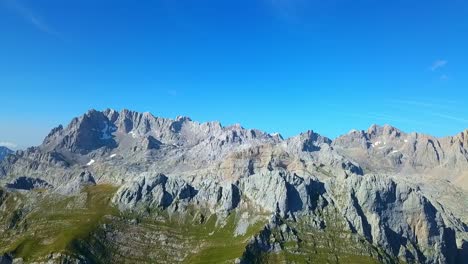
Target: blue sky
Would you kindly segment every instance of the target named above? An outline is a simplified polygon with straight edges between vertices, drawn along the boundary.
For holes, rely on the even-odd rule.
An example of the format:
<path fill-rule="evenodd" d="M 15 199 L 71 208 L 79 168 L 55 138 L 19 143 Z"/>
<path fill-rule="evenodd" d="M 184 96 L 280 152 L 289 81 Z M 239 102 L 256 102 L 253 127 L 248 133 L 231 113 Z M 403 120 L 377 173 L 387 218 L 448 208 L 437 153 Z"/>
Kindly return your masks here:
<path fill-rule="evenodd" d="M 171 117 L 186 115 L 197 121 L 219 120 L 224 124 L 240 123 L 245 127 L 281 133 L 287 137 L 311 129 L 332 138 L 353 129 L 365 129 L 372 124 L 391 124 L 404 130 L 422 132 L 440 136 L 453 135 L 468 127 L 468 1 L 352 1 L 260 0 L 212 1 L 206 0 L 122 1 L 0 0 L 0 92 L 2 107 L 0 114 L 0 144 L 21 148 L 39 144 L 51 128 L 59 124 L 65 124 L 88 109 L 125 108 L 141 111 L 149 111 L 158 116 Z"/>

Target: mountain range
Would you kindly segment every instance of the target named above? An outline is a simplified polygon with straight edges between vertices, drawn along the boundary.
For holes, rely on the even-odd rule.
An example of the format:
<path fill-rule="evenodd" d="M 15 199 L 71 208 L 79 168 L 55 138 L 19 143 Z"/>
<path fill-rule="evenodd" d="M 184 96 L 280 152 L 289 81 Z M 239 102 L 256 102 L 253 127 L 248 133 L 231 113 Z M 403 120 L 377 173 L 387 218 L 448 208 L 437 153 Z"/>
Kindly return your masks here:
<path fill-rule="evenodd" d="M 168 119 L 128 110 L 118 111 L 107 109 L 103 111 L 91 110 L 64 126 L 54 127 L 39 146 L 17 151 L 4 157 L 0 164 L 0 253 L 0 263 L 300 263 L 466 263 L 468 256 L 468 129 L 454 136 L 440 138 L 418 133 L 406 133 L 394 127 L 373 125 L 365 131 L 353 130 L 333 140 L 310 131 L 285 139 L 279 134 L 272 134 L 238 125 L 223 126 L 218 122 L 198 123 L 187 117 Z"/>

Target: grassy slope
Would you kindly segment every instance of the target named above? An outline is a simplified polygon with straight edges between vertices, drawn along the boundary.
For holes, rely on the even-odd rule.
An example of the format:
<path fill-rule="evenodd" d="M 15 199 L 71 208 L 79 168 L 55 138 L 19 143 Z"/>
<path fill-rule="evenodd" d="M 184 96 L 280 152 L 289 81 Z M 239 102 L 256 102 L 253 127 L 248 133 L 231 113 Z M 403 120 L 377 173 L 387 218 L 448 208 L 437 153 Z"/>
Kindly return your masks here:
<path fill-rule="evenodd" d="M 116 210 L 108 206 L 111 195 L 117 188 L 107 185 L 101 185 L 87 188 L 79 198 L 74 197 L 59 199 L 51 199 L 39 197 L 36 206 L 29 212 L 13 227 L 1 234 L 2 238 L 0 241 L 0 252 L 13 252 L 16 257 L 21 257 L 26 260 L 39 260 L 49 255 L 50 253 L 61 252 L 73 254 L 72 241 L 79 239 L 84 239 L 104 221 L 103 215 L 117 214 Z M 10 194 L 9 200 L 16 200 L 18 203 L 24 199 L 21 194 Z M 16 205 L 8 203 L 5 208 L 7 212 Z M 82 206 L 75 206 L 80 203 Z"/>
<path fill-rule="evenodd" d="M 74 197 L 55 199 L 39 194 L 34 206 L 29 209 L 20 207 L 27 202 L 23 195 L 16 193 L 0 194 L 0 253 L 12 253 L 28 262 L 46 260 L 50 254 L 60 252 L 71 256 L 82 255 L 94 262 L 117 263 L 129 262 L 170 263 L 178 262 L 189 263 L 230 263 L 242 256 L 251 237 L 259 232 L 267 221 L 261 220 L 250 226 L 245 235 L 233 236 L 236 225 L 242 212 L 233 213 L 222 221 L 212 214 L 191 208 L 187 214 L 170 213 L 166 210 L 152 212 L 144 216 L 124 214 L 109 206 L 109 202 L 116 188 L 109 185 L 100 185 L 86 188 L 80 196 Z M 260 253 L 251 261 L 262 263 L 374 263 L 381 252 L 362 239 L 345 231 L 338 221 L 327 216 L 327 227 L 324 231 L 316 230 L 307 225 L 307 220 L 286 223 L 296 230 L 299 241 L 283 241 L 278 230 L 272 232 L 272 238 L 277 240 L 285 250 L 275 253 Z"/>

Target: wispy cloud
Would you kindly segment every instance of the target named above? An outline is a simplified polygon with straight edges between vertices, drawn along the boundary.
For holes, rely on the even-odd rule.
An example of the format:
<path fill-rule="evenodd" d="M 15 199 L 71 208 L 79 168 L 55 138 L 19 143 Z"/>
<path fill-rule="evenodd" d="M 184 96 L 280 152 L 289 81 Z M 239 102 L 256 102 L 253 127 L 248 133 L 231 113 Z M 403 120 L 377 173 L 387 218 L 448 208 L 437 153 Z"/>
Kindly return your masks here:
<path fill-rule="evenodd" d="M 446 66 L 448 62 L 447 60 L 438 60 L 434 61 L 430 68 L 432 72 L 433 71 L 436 71 L 438 69 Z"/>
<path fill-rule="evenodd" d="M 36 28 L 41 31 L 48 34 L 57 36 L 58 35 L 56 31 L 51 28 L 44 20 L 29 7 L 17 0 L 4 0 L 6 1 L 1 1 L 8 7 L 14 11 L 18 15 Z"/>
<path fill-rule="evenodd" d="M 15 149 L 17 146 L 18 145 L 12 142 L 2 141 L 4 142 L 0 142 L 0 146 L 3 146 L 11 149 Z"/>
<path fill-rule="evenodd" d="M 410 99 L 406 99 L 408 100 L 389 100 L 387 101 L 387 105 L 399 108 L 404 107 L 408 108 L 409 107 L 414 107 L 430 109 L 447 110 L 453 110 L 459 103 L 459 102 L 452 100 L 439 100 L 435 101 L 431 100 L 432 101 L 423 100 L 415 99 L 417 100 Z"/>
<path fill-rule="evenodd" d="M 451 115 L 444 114 L 438 113 L 433 113 L 434 116 L 440 117 L 446 119 L 455 121 L 464 123 L 468 123 L 468 119 L 464 118 Z"/>
<path fill-rule="evenodd" d="M 411 108 L 416 111 L 436 117 L 452 121 L 463 123 L 468 123 L 468 119 L 453 113 L 459 112 L 459 110 L 462 105 L 460 102 L 452 100 L 425 101 L 425 100 L 390 100 L 391 105 L 399 109 L 407 109 Z"/>
<path fill-rule="evenodd" d="M 375 113 L 365 113 L 361 114 L 359 113 L 355 113 L 343 112 L 342 115 L 357 118 L 369 120 L 379 120 L 383 122 L 383 124 L 388 123 L 388 124 L 392 123 L 398 123 L 415 124 L 425 126 L 429 126 L 434 125 L 434 124 L 426 122 L 420 122 L 420 121 L 400 116 L 391 115 L 387 114 Z"/>

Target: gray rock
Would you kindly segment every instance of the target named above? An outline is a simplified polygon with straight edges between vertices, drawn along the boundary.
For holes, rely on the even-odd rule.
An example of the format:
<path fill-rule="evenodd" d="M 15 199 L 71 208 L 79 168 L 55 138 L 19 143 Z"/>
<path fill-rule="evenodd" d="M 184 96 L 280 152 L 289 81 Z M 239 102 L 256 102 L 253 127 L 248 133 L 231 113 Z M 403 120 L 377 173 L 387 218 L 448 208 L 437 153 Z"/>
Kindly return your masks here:
<path fill-rule="evenodd" d="M 10 264 L 14 261 L 13 260 L 8 254 L 4 254 L 0 256 L 0 264 Z"/>
<path fill-rule="evenodd" d="M 457 250 L 454 238 L 454 231 L 446 227 L 440 213 L 424 195 L 416 188 L 411 187 L 403 183 L 397 183 L 392 179 L 377 175 L 367 175 L 365 176 L 352 176 L 342 181 L 333 182 L 330 190 L 333 194 L 335 203 L 346 218 L 352 230 L 356 231 L 372 242 L 382 246 L 393 255 L 401 257 L 411 262 L 440 263 L 454 263 Z"/>
<path fill-rule="evenodd" d="M 96 184 L 94 179 L 92 175 L 89 171 L 84 171 L 80 173 L 78 177 L 74 177 L 70 181 L 59 186 L 55 189 L 55 192 L 64 195 L 70 195 L 79 194 L 83 188 L 83 187 L 87 186 L 91 186 Z"/>
<path fill-rule="evenodd" d="M 51 188 L 52 186 L 44 180 L 37 178 L 24 177 L 21 177 L 17 178 L 12 182 L 5 185 L 5 187 L 13 189 L 27 190 L 40 189 L 44 189 Z"/>
<path fill-rule="evenodd" d="M 133 210 L 139 208 L 154 207 L 167 208 L 174 202 L 180 202 L 189 201 L 196 193 L 195 189 L 182 180 L 170 178 L 162 174 L 152 174 L 144 173 L 135 179 L 123 185 L 117 192 L 113 198 L 113 202 L 116 203 L 121 210 Z"/>
<path fill-rule="evenodd" d="M 2 146 L 0 146 L 0 161 L 2 160 L 8 155 L 13 153 L 13 151 L 6 147 Z"/>

